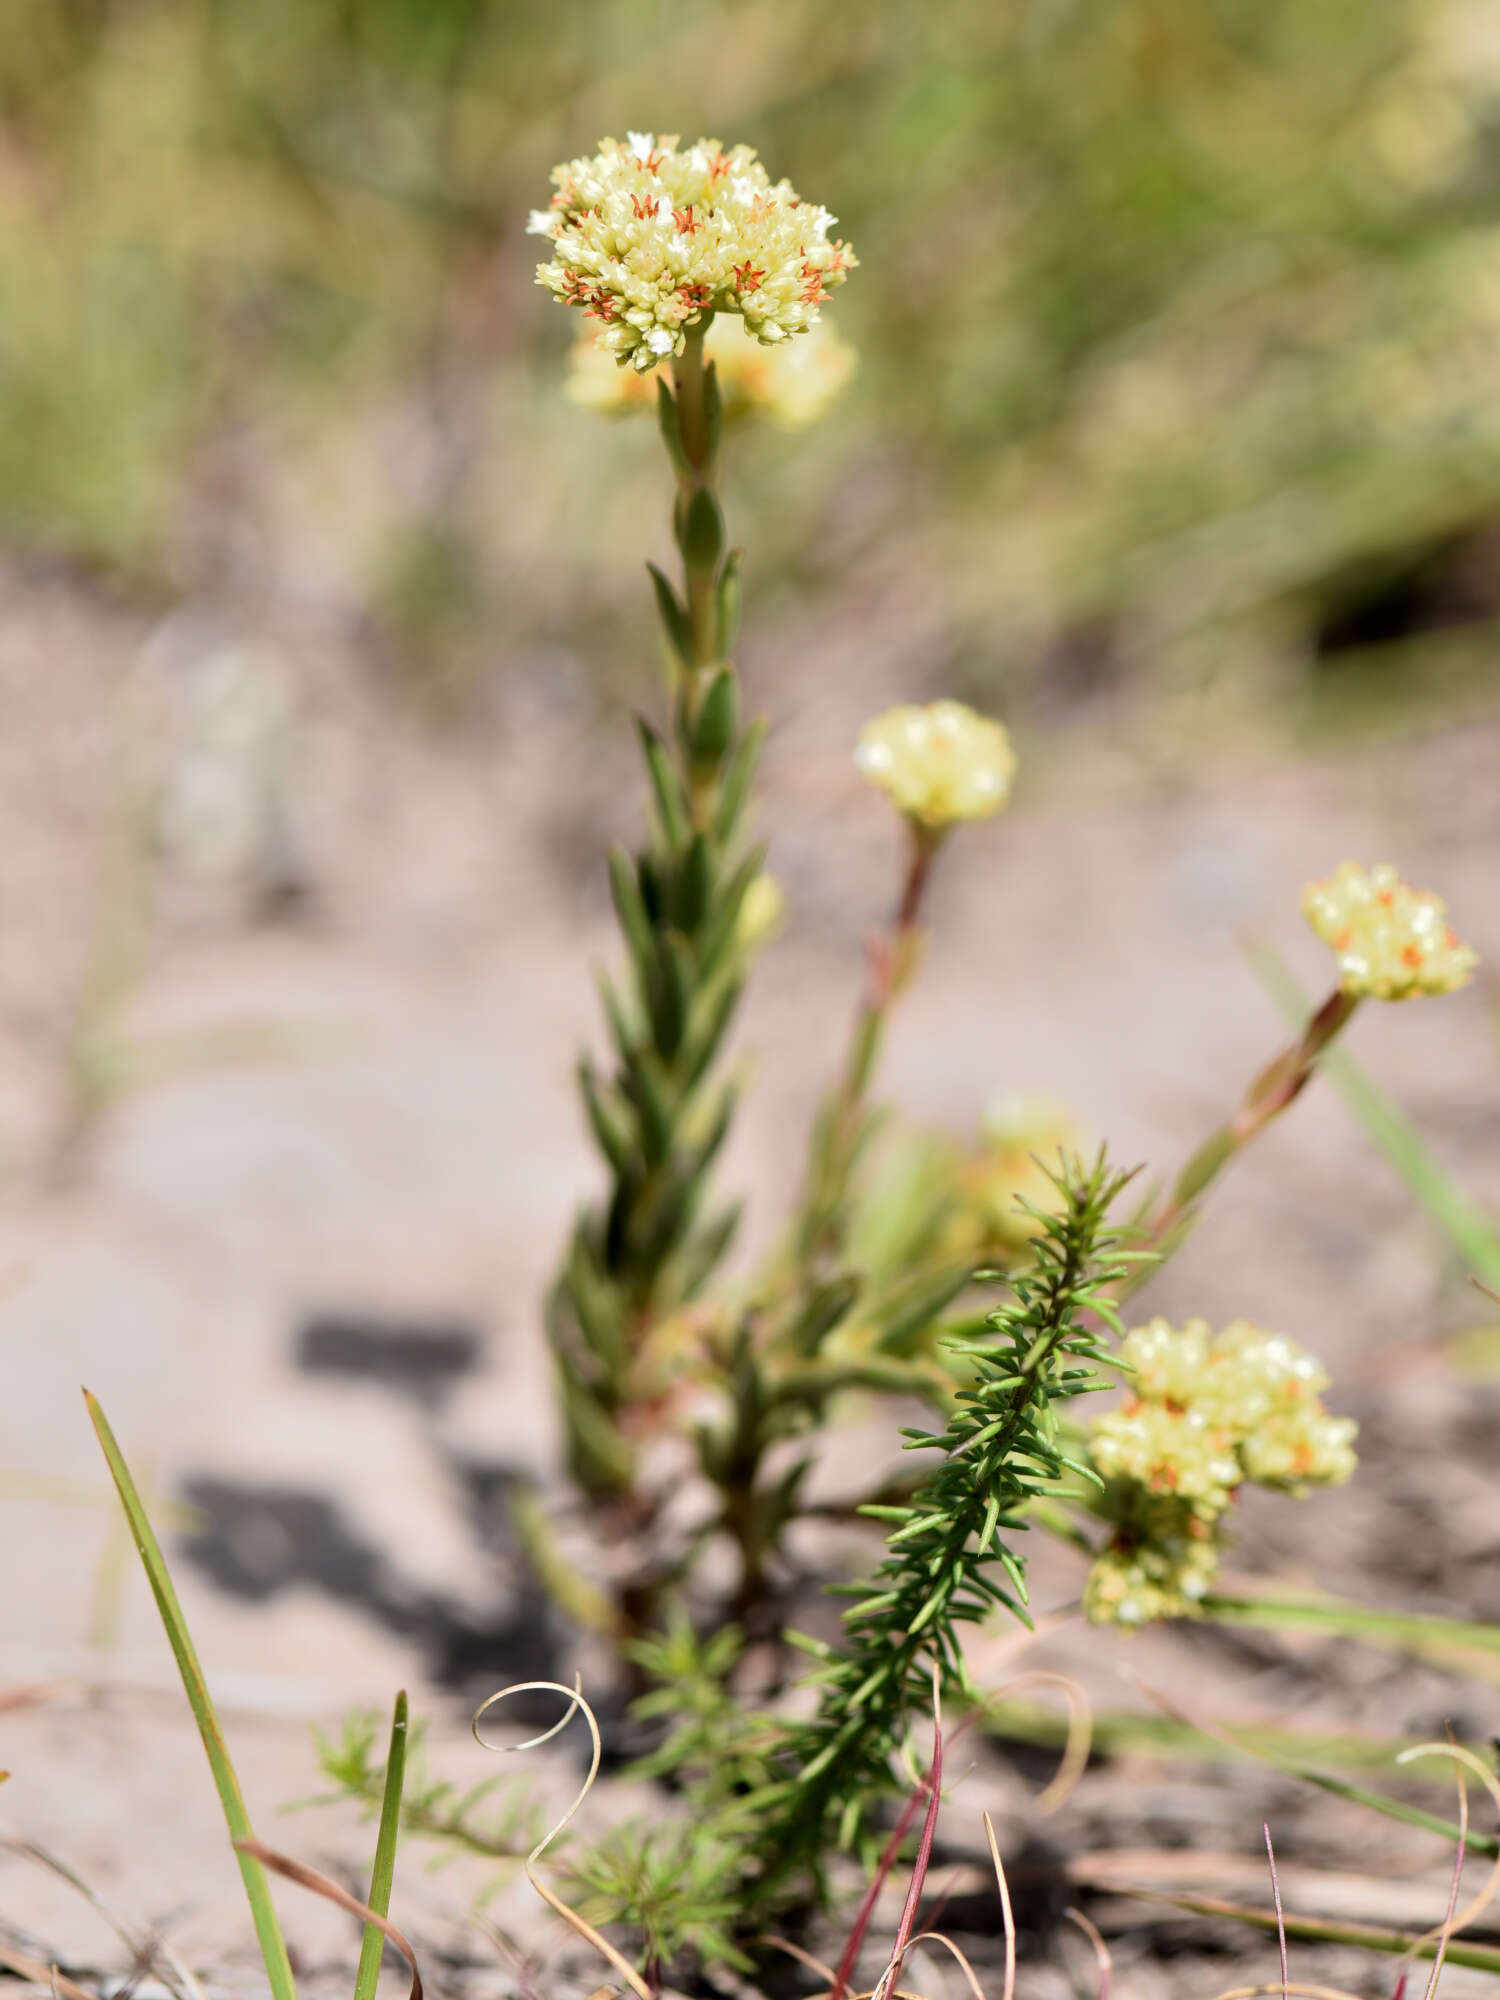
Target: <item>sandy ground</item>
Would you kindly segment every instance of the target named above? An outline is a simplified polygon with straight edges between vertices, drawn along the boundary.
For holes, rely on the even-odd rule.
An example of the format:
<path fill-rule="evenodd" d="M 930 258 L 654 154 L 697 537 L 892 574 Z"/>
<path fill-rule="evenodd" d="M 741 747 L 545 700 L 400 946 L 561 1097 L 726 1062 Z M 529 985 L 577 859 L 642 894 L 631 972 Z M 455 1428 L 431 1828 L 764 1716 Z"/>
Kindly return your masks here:
<path fill-rule="evenodd" d="M 39 1694 L 0 1713 L 0 1831 L 57 1853 L 139 1929 L 158 1929 L 226 1989 L 255 1988 L 251 1939 L 212 1794 L 147 1593 L 122 1546 L 78 1387 L 93 1388 L 158 1502 L 199 1509 L 178 1580 L 263 1835 L 357 1881 L 370 1837 L 349 1808 L 287 1821 L 280 1809 L 319 1788 L 309 1729 L 406 1685 L 431 1724 L 433 1766 L 464 1780 L 491 1770 L 466 1733 L 467 1698 L 512 1676 L 572 1670 L 577 1645 L 535 1596 L 504 1520 L 505 1479 L 522 1471 L 556 1484 L 555 1437 L 536 1305 L 590 1163 L 570 1089 L 573 1053 L 597 1028 L 586 967 L 613 949 L 598 867 L 605 838 L 632 825 L 639 785 L 617 731 L 550 662 L 516 662 L 483 724 L 459 739 L 424 739 L 372 695 L 337 644 L 294 627 L 270 676 L 290 700 L 289 820 L 205 867 L 188 844 L 136 858 L 120 806 L 137 738 L 119 687 L 139 666 L 148 623 L 62 582 L 17 579 L 0 624 L 0 854 L 4 1400 L 0 1407 L 0 1687 Z M 1247 930 L 1270 937 L 1310 983 L 1324 971 L 1295 914 L 1301 881 L 1344 857 L 1386 857 L 1443 888 L 1468 937 L 1500 965 L 1500 727 L 1482 726 L 1299 765 L 1228 747 L 1190 773 L 1109 748 L 1108 729 L 1048 745 L 1003 823 L 962 837 L 936 888 L 928 961 L 891 1038 L 884 1087 L 911 1115 L 967 1127 L 994 1090 L 1045 1090 L 1066 1099 L 1121 1158 L 1169 1168 L 1226 1107 L 1283 1032 L 1238 943 Z M 1242 1163 L 1149 1304 L 1281 1327 L 1325 1356 L 1370 1449 L 1365 1479 L 1327 1504 L 1258 1508 L 1243 1561 L 1282 1579 L 1442 1610 L 1500 1616 L 1494 1386 L 1459 1384 L 1431 1339 L 1484 1317 L 1430 1229 L 1330 1089 L 1319 1090 Z M 923 646 L 921 607 L 763 676 L 776 715 L 762 815 L 792 910 L 738 1031 L 756 1078 L 722 1176 L 771 1216 L 790 1190 L 807 1104 L 842 1045 L 864 929 L 885 904 L 897 849 L 883 808 L 848 769 L 852 730 Z M 1256 1866 L 1262 1812 L 1276 1813 L 1292 1864 L 1394 1884 L 1371 1916 L 1435 1922 L 1444 1901 L 1444 1849 L 1405 1830 L 1350 1821 L 1280 1780 L 1124 1761 L 1093 1773 L 1057 1822 L 1035 1824 L 1033 1774 L 988 1760 L 959 1793 L 954 1818 L 997 1810 L 1013 1853 L 1056 1888 L 1058 1855 L 1180 1847 L 1189 1873 Z M 1159 1632 L 1126 1647 L 1063 1633 L 1031 1657 L 1079 1674 L 1104 1706 L 1140 1706 L 1124 1667 L 1222 1713 L 1333 1727 L 1496 1730 L 1496 1693 L 1336 1643 Z M 1500 1063 L 1484 990 L 1435 1006 L 1364 1011 L 1350 1040 L 1477 1198 L 1500 1208 Z M 436 1989 L 525 1990 L 466 1923 L 475 1870 L 424 1876 L 408 1864 L 396 1913 L 443 1967 Z M 0 1923 L 82 1971 L 122 1963 L 100 1921 L 34 1865 L 0 1850 Z M 1211 1992 L 1258 1959 L 1199 1958 L 1204 1926 L 1140 1924 L 1121 1941 L 1118 1993 Z M 350 1922 L 287 1890 L 286 1924 L 309 1981 L 337 1990 L 352 1959 Z M 99 1023 L 134 1056 L 138 1085 L 91 1104 L 68 1081 L 84 1031 Z M 1303 1973 L 1372 1979 L 1368 1960 L 1305 1954 Z M 522 1887 L 495 1907 L 518 1934 L 543 1935 Z M 836 1443 L 833 1460 L 887 1447 L 875 1418 Z M 106 1005 L 89 1001 L 90 967 L 119 965 L 130 963 Z M 169 680 L 219 642 L 178 631 Z M 191 729 L 167 742 L 156 776 L 197 755 Z M 1042 1577 L 1060 1603 L 1077 1582 L 1062 1556 Z M 1054 1961 L 1025 1990 L 1070 1991 Z M 358 1371 L 373 1328 L 386 1368 Z"/>

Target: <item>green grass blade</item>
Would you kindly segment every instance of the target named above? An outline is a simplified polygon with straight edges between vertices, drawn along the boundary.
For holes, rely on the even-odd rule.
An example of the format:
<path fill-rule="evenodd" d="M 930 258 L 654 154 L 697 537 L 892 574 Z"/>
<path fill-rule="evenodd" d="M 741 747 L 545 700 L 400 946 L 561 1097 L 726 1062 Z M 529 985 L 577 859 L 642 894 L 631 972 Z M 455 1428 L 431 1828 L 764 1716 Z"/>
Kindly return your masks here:
<path fill-rule="evenodd" d="M 408 1728 L 408 1700 L 404 1690 L 396 1695 L 374 1861 L 367 1904 L 380 1917 L 388 1917 L 399 1828 Z M 377 1926 L 367 1924 L 364 1932 L 353 2000 L 374 2000 L 385 1938 Z"/>
<path fill-rule="evenodd" d="M 1442 1817 L 1410 1804 L 1293 1763 L 1272 1758 L 1267 1760 L 1273 1767 L 1341 1798 L 1386 1816 L 1438 1834 L 1456 1844 L 1463 1838 L 1467 1851 L 1494 1857 L 1500 1853 L 1500 1836 L 1469 1831 L 1465 1834 L 1458 1825 Z"/>
<path fill-rule="evenodd" d="M 228 1749 L 163 1555 L 127 1465 L 103 1411 L 94 1397 L 85 1389 L 85 1401 L 149 1581 L 204 1746 L 232 1840 L 253 1839 L 253 1833 Z M 258 1860 L 241 1852 L 237 1856 L 273 2000 L 297 2000 L 292 1972 L 264 1870 Z"/>
<path fill-rule="evenodd" d="M 1416 1740 L 1307 1731 L 1237 1723 L 1211 1735 L 1185 1720 L 1147 1713 L 1095 1711 L 1090 1722 L 1092 1751 L 1105 1757 L 1143 1751 L 1169 1756 L 1223 1760 L 1226 1743 L 1250 1757 L 1314 1782 L 1323 1782 L 1307 1762 L 1314 1758 L 1349 1770 L 1387 1770 L 1393 1757 Z M 1060 1749 L 1067 1743 L 1069 1728 L 1067 1714 L 1038 1703 L 1012 1698 L 988 1703 L 979 1718 L 985 1732 L 998 1738 Z M 1473 1834 L 1469 1841 L 1476 1851 L 1497 1852 L 1495 1837 Z M 1457 1836 L 1447 1820 L 1423 1819 L 1417 1822 Z M 1340 1780 L 1328 1779 L 1329 1787 L 1338 1787 Z"/>
<path fill-rule="evenodd" d="M 1493 1289 L 1500 1289 L 1500 1236 L 1431 1154 L 1409 1120 L 1342 1047 L 1335 1046 L 1324 1052 L 1319 1064 L 1393 1168 L 1479 1280 Z M 1293 976 L 1270 947 L 1256 942 L 1245 947 L 1253 968 L 1290 1021 L 1301 1022 L 1307 1017 L 1308 1001 Z"/>
<path fill-rule="evenodd" d="M 1199 1607 L 1206 1618 L 1217 1622 L 1282 1629 L 1331 1631 L 1376 1645 L 1453 1663 L 1459 1655 L 1500 1655 L 1500 1626 L 1405 1612 L 1386 1612 L 1332 1598 L 1291 1599 L 1287 1600 L 1206 1596 Z M 1479 1669 L 1478 1659 L 1463 1663 Z"/>
<path fill-rule="evenodd" d="M 1435 1939 L 1354 1923 L 1284 1915 L 1286 1938 L 1302 1942 L 1349 1945 L 1389 1954 L 1410 1954 L 1417 1959 L 1432 1959 L 1438 1946 Z M 1274 1933 L 1278 1928 L 1278 1914 L 1210 1897 L 1133 1887 L 1122 1883 L 1117 1890 L 1121 1894 L 1207 1916 L 1226 1918 Z M 1500 1948 L 1465 1943 L 1456 1939 L 1449 1942 L 1444 1953 L 1446 1962 L 1500 1974 Z"/>

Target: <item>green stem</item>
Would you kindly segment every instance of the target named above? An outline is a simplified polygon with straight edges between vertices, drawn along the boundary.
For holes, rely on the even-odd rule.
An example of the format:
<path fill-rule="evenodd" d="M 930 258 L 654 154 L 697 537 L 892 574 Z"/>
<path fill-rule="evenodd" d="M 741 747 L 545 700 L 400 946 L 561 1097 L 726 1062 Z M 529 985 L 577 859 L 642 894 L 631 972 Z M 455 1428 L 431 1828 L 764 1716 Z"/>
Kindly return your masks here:
<path fill-rule="evenodd" d="M 919 946 L 922 905 L 942 834 L 909 821 L 909 843 L 903 882 L 889 928 L 872 939 L 868 948 L 866 989 L 857 1012 L 842 1074 L 824 1103 L 815 1127 L 804 1197 L 800 1206 L 794 1256 L 794 1277 L 805 1280 L 816 1261 L 838 1251 L 841 1219 L 865 1121 L 869 1092 L 892 1006 L 910 980 Z"/>
<path fill-rule="evenodd" d="M 1193 1153 L 1179 1174 L 1169 1194 L 1151 1216 L 1145 1232 L 1152 1247 L 1170 1250 L 1185 1230 L 1200 1199 L 1224 1168 L 1275 1118 L 1290 1106 L 1308 1083 L 1321 1056 L 1353 1015 L 1359 1000 L 1337 987 L 1311 1017 L 1298 1040 L 1280 1053 L 1251 1083 L 1236 1113 Z M 1143 1282 L 1150 1266 L 1139 1267 L 1136 1282 Z"/>
<path fill-rule="evenodd" d="M 653 805 L 651 828 L 638 853 L 611 858 L 611 887 L 629 961 L 629 987 L 604 995 L 618 1064 L 612 1077 L 583 1065 L 585 1108 L 611 1174 L 608 1200 L 581 1217 L 550 1313 L 550 1328 L 560 1364 L 571 1461 L 590 1497 L 608 1504 L 613 1530 L 640 1543 L 646 1541 L 656 1502 L 637 1480 L 638 1441 L 674 1420 L 679 1382 L 651 1358 L 651 1336 L 662 1320 L 698 1294 L 727 1247 L 735 1217 L 702 1215 L 710 1172 L 732 1115 L 733 1089 L 713 1074 L 752 953 L 737 923 L 758 863 L 740 834 L 761 732 L 740 727 L 737 678 L 726 660 L 737 600 L 738 559 L 727 551 L 716 480 L 721 414 L 715 372 L 704 351 L 710 314 L 684 329 L 683 347 L 658 391 L 659 420 L 676 475 L 673 528 L 682 567 L 676 579 L 652 572 L 673 677 L 671 722 L 667 731 L 639 722 Z M 649 1621 L 659 1575 L 649 1560 L 616 1591 L 615 1620 L 628 1630 Z"/>
<path fill-rule="evenodd" d="M 705 339 L 712 315 L 707 313 L 698 323 L 686 329 L 684 350 L 672 363 L 683 461 L 678 466 L 678 520 L 685 521 L 695 495 L 702 490 L 714 495 L 716 458 L 708 411 L 708 370 L 705 360 Z M 718 655 L 717 614 L 717 562 L 696 562 L 684 551 L 684 589 L 693 666 L 700 671 L 716 663 Z M 687 688 L 690 713 L 701 697 L 700 686 Z"/>

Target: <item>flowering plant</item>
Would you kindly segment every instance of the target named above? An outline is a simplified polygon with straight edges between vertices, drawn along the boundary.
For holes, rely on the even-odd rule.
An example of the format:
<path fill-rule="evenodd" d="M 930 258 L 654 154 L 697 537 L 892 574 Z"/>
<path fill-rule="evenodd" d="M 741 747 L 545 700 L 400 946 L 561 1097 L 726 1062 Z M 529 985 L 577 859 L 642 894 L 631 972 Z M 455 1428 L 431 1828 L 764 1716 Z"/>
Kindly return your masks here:
<path fill-rule="evenodd" d="M 1079 1157 L 1070 1114 L 1045 1100 L 996 1114 L 977 1149 L 880 1137 L 875 1087 L 887 1023 L 918 969 L 928 884 L 958 825 L 991 820 L 1011 799 L 1019 761 L 1005 726 L 953 700 L 891 707 L 860 731 L 854 761 L 898 814 L 906 837 L 889 920 L 872 932 L 846 1053 L 816 1112 L 790 1213 L 770 1256 L 735 1284 L 722 1277 L 738 1211 L 715 1203 L 712 1176 L 736 1106 L 722 1060 L 743 986 L 778 920 L 779 896 L 749 829 L 762 724 L 745 721 L 735 651 L 742 578 L 718 492 L 727 416 L 767 414 L 769 398 L 743 366 L 746 337 L 773 352 L 815 337 L 819 307 L 855 266 L 829 215 L 769 178 L 749 149 L 637 133 L 556 169 L 553 203 L 531 223 L 553 245 L 538 282 L 600 323 L 575 380 L 591 408 L 639 403 L 649 370 L 673 479 L 677 574 L 650 571 L 671 679 L 665 715 L 638 723 L 650 812 L 639 848 L 608 861 L 625 969 L 602 983 L 610 1060 L 580 1062 L 579 1084 L 605 1187 L 577 1216 L 547 1307 L 571 1473 L 613 1585 L 598 1619 L 646 1690 L 636 1714 L 676 1720 L 641 1772 L 672 1781 L 693 1815 L 683 1829 L 644 1828 L 580 1859 L 574 1876 L 593 1916 L 634 1923 L 652 1960 L 690 1946 L 737 1964 L 735 1941 L 766 1911 L 822 1886 L 828 1850 L 841 1843 L 872 1857 L 881 1802 L 896 1789 L 909 1720 L 930 1696 L 978 1707 L 960 1633 L 997 1609 L 1030 1624 L 1021 1530 L 1051 1528 L 1090 1557 L 1078 1610 L 1122 1627 L 1206 1612 L 1236 1493 L 1247 1481 L 1295 1494 L 1351 1476 L 1354 1424 L 1323 1408 L 1324 1370 L 1292 1341 L 1239 1320 L 1216 1336 L 1200 1321 L 1123 1326 L 1123 1303 L 1179 1244 L 1223 1170 L 1299 1095 L 1362 999 L 1451 990 L 1473 965 L 1436 904 L 1383 870 L 1350 869 L 1308 892 L 1308 916 L 1340 955 L 1340 982 L 1162 1193 L 1125 1208 L 1126 1175 Z M 873 1484 L 843 1513 L 883 1524 L 886 1546 L 872 1579 L 842 1586 L 852 1598 L 838 1643 L 790 1631 L 786 1611 L 816 1436 L 849 1389 L 919 1398 L 935 1416 L 904 1434 L 933 1468 Z M 764 1641 L 779 1687 L 791 1645 L 815 1657 L 815 1703 L 796 1714 L 748 1710 L 734 1678 L 744 1639 Z M 1124 1380 L 1121 1403 L 1090 1425 L 1075 1422 L 1075 1402 Z M 605 1596 L 590 1578 L 559 1593 L 577 1607 Z M 683 1600 L 716 1629 L 700 1646 Z M 713 332 L 726 316 L 741 322 L 738 348 Z M 602 391 L 600 356 L 629 367 Z M 992 1309 L 980 1287 L 1000 1281 L 1011 1300 Z"/>

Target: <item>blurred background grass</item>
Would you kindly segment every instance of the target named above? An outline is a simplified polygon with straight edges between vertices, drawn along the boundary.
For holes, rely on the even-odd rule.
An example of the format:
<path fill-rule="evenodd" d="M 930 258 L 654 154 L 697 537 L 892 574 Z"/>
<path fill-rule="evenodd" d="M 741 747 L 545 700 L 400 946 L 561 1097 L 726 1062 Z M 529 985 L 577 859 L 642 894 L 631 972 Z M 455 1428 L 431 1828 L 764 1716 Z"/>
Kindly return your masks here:
<path fill-rule="evenodd" d="M 863 357 L 856 389 L 792 459 L 778 439 L 740 449 L 734 499 L 763 593 L 816 615 L 894 573 L 935 599 L 939 636 L 917 677 L 1038 718 L 1132 688 L 1213 705 L 1221 727 L 1271 714 L 1303 731 L 1490 701 L 1500 582 L 1500 24 L 1487 0 L 836 0 L 69 0 L 12 0 L 0 38 L 0 537 L 24 562 L 59 562 L 151 606 L 207 597 L 257 619 L 287 606 L 347 625 L 377 669 L 433 716 L 461 714 L 517 654 L 557 648 L 628 678 L 653 656 L 639 574 L 642 480 L 659 482 L 649 425 L 602 427 L 556 393 L 573 326 L 530 282 L 538 247 L 521 233 L 552 163 L 630 125 L 742 139 L 837 215 L 864 262 L 836 312 Z"/>

